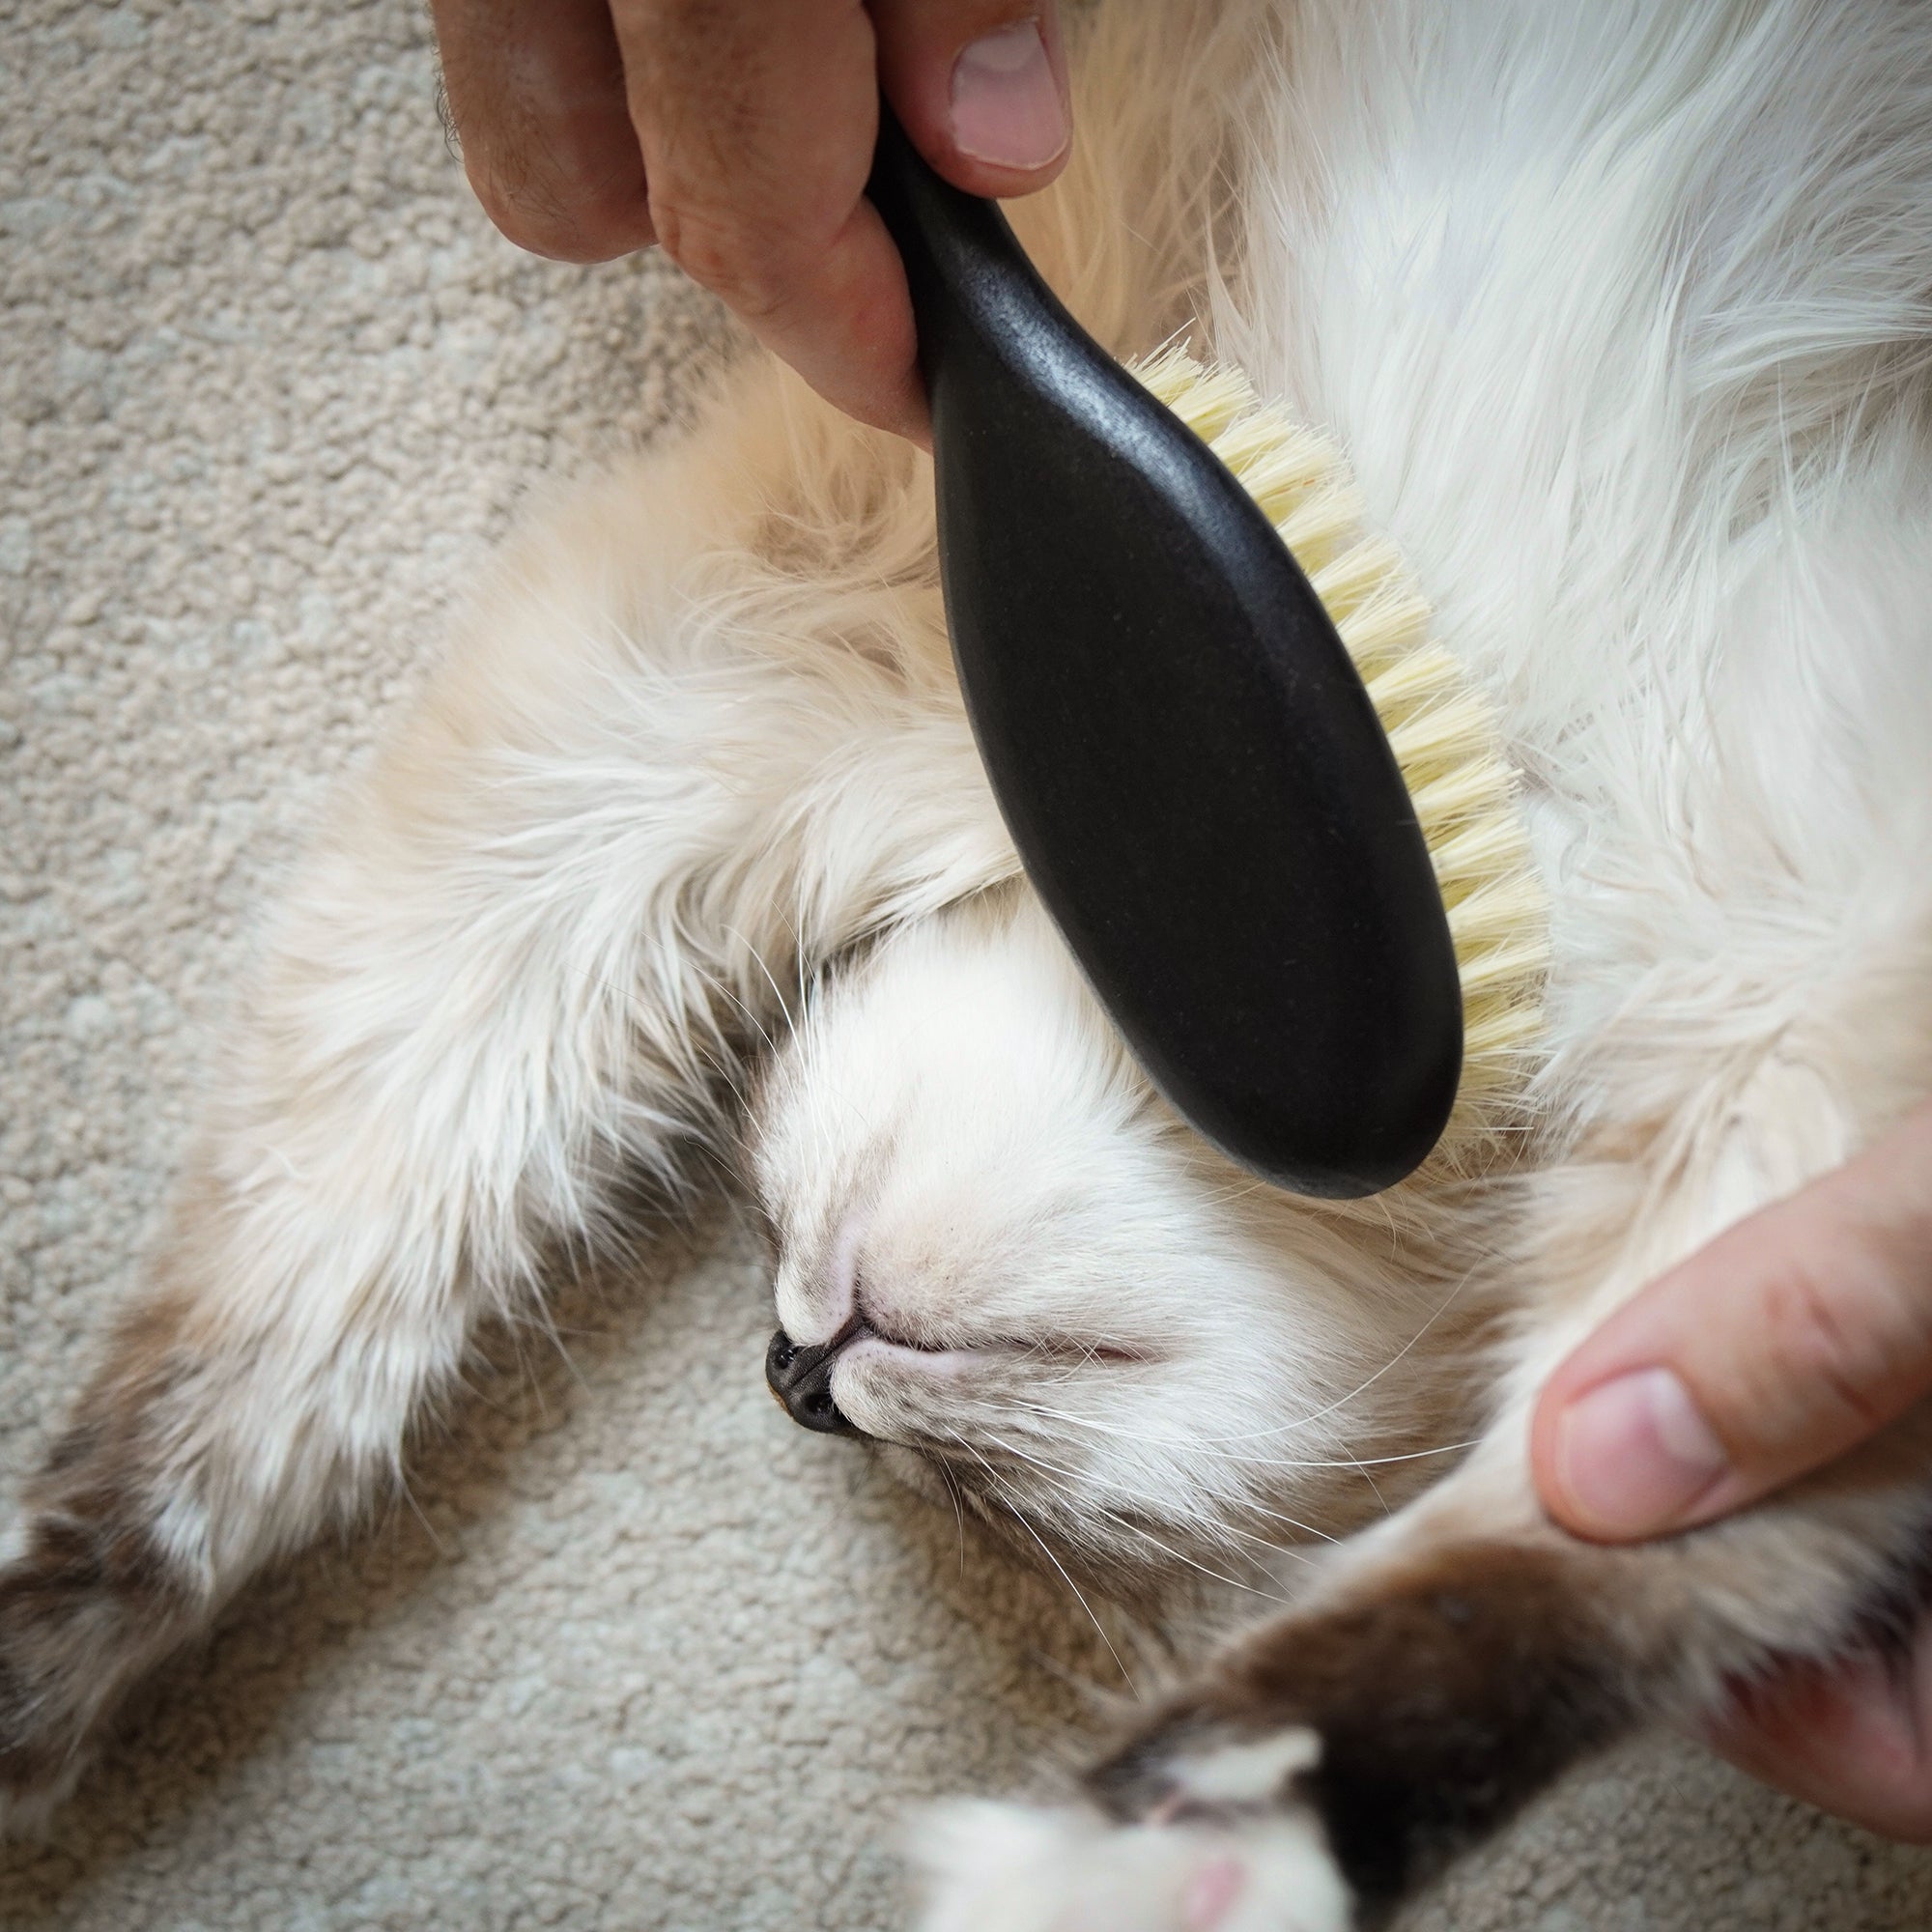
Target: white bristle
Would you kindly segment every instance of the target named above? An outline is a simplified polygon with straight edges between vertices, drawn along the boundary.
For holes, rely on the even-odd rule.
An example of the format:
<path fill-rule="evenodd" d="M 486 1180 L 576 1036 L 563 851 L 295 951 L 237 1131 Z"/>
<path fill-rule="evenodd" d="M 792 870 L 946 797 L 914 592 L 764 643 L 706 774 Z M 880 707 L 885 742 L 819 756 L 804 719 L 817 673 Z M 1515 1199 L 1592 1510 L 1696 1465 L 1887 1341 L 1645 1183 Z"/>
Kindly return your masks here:
<path fill-rule="evenodd" d="M 1257 406 L 1256 394 L 1241 372 L 1223 366 L 1209 369 L 1177 348 L 1164 353 L 1135 370 L 1140 380 L 1197 435 L 1211 441 L 1230 422 Z"/>
<path fill-rule="evenodd" d="M 1547 967 L 1547 905 L 1517 808 L 1518 781 L 1492 707 L 1454 656 L 1433 639 L 1430 608 L 1392 544 L 1364 527 L 1364 507 L 1342 451 L 1331 440 L 1259 397 L 1239 370 L 1199 362 L 1179 349 L 1168 349 L 1135 371 L 1147 387 L 1210 446 L 1275 526 L 1320 595 L 1363 680 L 1409 789 L 1442 893 L 1460 970 L 1464 1009 L 1464 1065 L 1456 1113 L 1437 1157 L 1461 1166 L 1507 1123 L 1542 1030 L 1542 982 Z"/>
<path fill-rule="evenodd" d="M 1378 592 L 1356 611 L 1337 614 L 1337 628 L 1364 679 L 1372 679 L 1392 666 L 1427 654 L 1422 647 L 1428 642 L 1429 610 L 1419 597 L 1397 590 Z"/>
<path fill-rule="evenodd" d="M 1275 516 L 1277 531 L 1303 563 L 1313 581 L 1341 551 L 1346 540 L 1357 530 L 1363 506 L 1352 488 L 1326 487 L 1306 493 L 1286 513 Z"/>
<path fill-rule="evenodd" d="M 1412 787 L 1411 795 L 1419 815 L 1425 820 L 1446 825 L 1478 810 L 1493 810 L 1499 802 L 1506 803 L 1512 779 L 1507 767 L 1495 758 L 1477 758 Z M 1380 708 L 1376 687 L 1371 685 L 1371 695 Z"/>
<path fill-rule="evenodd" d="M 1399 554 L 1387 543 L 1372 540 L 1352 542 L 1312 576 L 1311 582 L 1338 623 L 1347 613 L 1366 611 L 1373 604 L 1387 603 L 1395 609 L 1415 606 L 1427 612 L 1418 592 L 1385 597 L 1378 593 L 1406 590 Z M 1336 493 L 1338 501 L 1346 501 L 1353 493 Z"/>

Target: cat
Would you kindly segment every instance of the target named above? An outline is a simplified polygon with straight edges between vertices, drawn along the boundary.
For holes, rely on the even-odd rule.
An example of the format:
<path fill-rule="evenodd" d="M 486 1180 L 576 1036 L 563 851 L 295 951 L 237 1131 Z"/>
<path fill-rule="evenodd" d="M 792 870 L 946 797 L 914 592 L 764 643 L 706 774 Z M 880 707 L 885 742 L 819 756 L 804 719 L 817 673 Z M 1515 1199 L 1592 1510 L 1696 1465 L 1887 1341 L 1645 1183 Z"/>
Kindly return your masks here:
<path fill-rule="evenodd" d="M 1058 187 L 1013 211 L 1032 254 L 1104 344 L 1131 355 L 1184 335 L 1346 444 L 1367 505 L 1432 595 L 1439 633 L 1503 719 L 1551 917 L 1546 1034 L 1511 1122 L 1476 1163 L 1439 1161 L 1374 1202 L 1302 1203 L 1253 1184 L 1170 1115 L 1123 1051 L 1026 886 L 981 776 L 946 651 L 924 458 L 830 412 L 781 369 L 752 360 L 677 446 L 620 463 L 509 547 L 411 713 L 336 802 L 228 1022 L 171 1227 L 0 1547 L 0 1820 L 29 1829 L 68 1793 L 124 1693 L 274 1558 L 367 1508 L 482 1323 L 528 1301 L 557 1251 L 615 1235 L 639 1179 L 674 1192 L 734 1155 L 774 1242 L 774 1383 L 810 1426 L 838 1429 L 1034 1560 L 1130 1598 L 1194 1568 L 1306 1574 L 1291 1607 L 1238 1634 L 1136 1720 L 1064 1807 L 964 1806 L 929 1832 L 930 1925 L 1329 1928 L 1376 1922 L 1566 1768 L 1642 1720 L 1691 1718 L 1776 1652 L 1827 1654 L 1917 1584 L 1932 1508 L 1932 1417 L 1913 1413 L 1845 1463 L 1735 1520 L 1644 1548 L 1583 1546 L 1548 1523 L 1528 1482 L 1526 1417 L 1550 1368 L 1622 1297 L 1735 1219 L 1833 1165 L 1932 1091 L 1932 15 L 1898 0 L 1102 0 L 1074 20 L 1077 151 Z"/>

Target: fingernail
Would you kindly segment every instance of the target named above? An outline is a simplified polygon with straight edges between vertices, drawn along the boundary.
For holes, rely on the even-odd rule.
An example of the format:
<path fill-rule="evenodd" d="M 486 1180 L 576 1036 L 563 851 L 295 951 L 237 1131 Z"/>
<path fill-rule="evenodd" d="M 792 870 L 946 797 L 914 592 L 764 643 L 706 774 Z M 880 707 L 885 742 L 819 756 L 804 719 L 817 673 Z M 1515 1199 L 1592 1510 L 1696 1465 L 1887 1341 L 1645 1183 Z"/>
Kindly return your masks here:
<path fill-rule="evenodd" d="M 1667 1529 L 1723 1475 L 1728 1463 L 1723 1447 L 1696 1407 L 1681 1379 L 1668 1369 L 1655 1367 L 1626 1375 L 1590 1391 L 1569 1406 L 1559 1425 L 1556 1474 L 1580 1525 L 1608 1538 L 1634 1537 Z"/>
<path fill-rule="evenodd" d="M 964 154 L 1001 166 L 1031 170 L 1054 160 L 1066 145 L 1070 128 L 1037 20 L 1023 20 L 989 34 L 964 47 L 952 71 L 951 118 L 954 140 Z"/>

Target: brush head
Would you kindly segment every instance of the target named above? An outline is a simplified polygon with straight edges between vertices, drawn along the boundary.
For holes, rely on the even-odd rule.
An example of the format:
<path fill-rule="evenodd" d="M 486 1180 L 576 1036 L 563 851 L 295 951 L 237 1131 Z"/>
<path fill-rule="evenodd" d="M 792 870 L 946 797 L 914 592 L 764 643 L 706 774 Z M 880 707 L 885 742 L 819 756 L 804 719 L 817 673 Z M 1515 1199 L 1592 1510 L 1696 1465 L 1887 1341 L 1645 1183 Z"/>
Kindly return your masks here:
<path fill-rule="evenodd" d="M 1439 1162 L 1469 1167 L 1510 1121 L 1541 1039 L 1548 953 L 1548 908 L 1519 805 L 1520 781 L 1494 707 L 1434 635 L 1430 606 L 1394 545 L 1369 530 L 1352 474 L 1340 446 L 1277 405 L 1263 403 L 1242 372 L 1171 348 L 1132 368 L 1145 386 L 1208 446 L 1254 499 L 1300 564 L 1363 682 L 1414 807 L 1448 919 L 1463 1000 L 1463 1065 L 1454 1109 L 1435 1151 Z"/>

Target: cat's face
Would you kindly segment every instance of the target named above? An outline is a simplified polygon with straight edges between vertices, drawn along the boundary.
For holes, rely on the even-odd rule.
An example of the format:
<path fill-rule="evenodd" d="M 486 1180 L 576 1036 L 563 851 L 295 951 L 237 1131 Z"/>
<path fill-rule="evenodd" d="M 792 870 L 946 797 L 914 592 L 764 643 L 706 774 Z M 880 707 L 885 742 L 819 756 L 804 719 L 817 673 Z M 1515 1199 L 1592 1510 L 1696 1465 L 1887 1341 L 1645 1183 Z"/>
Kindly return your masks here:
<path fill-rule="evenodd" d="M 836 1344 L 814 1389 L 822 1427 L 831 1408 L 921 1489 L 952 1494 L 1008 1538 L 1118 1581 L 1190 1564 L 1225 1568 L 1359 1514 L 1376 1490 L 1350 1459 L 1390 1443 L 1390 1408 L 1415 1397 L 1401 1374 L 1363 1386 L 1408 1340 L 1424 1296 L 1393 1267 L 1386 1225 L 1285 1201 L 1239 1173 L 1175 1122 L 1129 1062 L 1037 905 L 1016 891 L 892 935 L 863 962 L 820 988 L 758 1091 L 748 1141 L 753 1182 L 777 1240 L 778 1359 Z"/>

